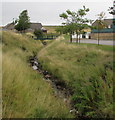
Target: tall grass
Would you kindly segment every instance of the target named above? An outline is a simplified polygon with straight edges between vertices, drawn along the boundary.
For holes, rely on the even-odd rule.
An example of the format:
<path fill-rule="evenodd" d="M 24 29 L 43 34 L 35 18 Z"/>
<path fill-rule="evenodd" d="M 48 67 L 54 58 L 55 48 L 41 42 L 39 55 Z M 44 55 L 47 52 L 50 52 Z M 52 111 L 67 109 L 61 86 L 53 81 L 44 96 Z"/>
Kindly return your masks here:
<path fill-rule="evenodd" d="M 73 117 L 69 112 L 68 108 L 65 104 L 63 100 L 54 96 L 54 92 L 52 89 L 51 85 L 44 80 L 43 79 L 41 75 L 35 71 L 32 70 L 27 62 L 28 57 L 34 53 L 37 53 L 43 47 L 41 43 L 39 41 L 35 41 L 23 35 L 10 32 L 3 32 L 3 52 L 2 67 L 3 65 L 2 73 L 3 77 L 2 81 L 3 97 L 3 118 L 69 118 Z"/>
<path fill-rule="evenodd" d="M 113 55 L 112 46 L 108 48 L 108 46 L 100 46 L 98 47 L 94 45 L 80 44 L 81 45 L 71 44 L 60 39 L 60 41 L 58 40 L 52 43 L 48 46 L 46 48 L 42 49 L 38 55 L 38 56 L 40 60 L 43 65 L 44 69 L 46 69 L 52 73 L 55 76 L 64 81 L 70 87 L 74 90 L 74 93 L 71 98 L 74 103 L 75 107 L 78 111 L 78 114 L 82 116 L 96 118 L 112 118 L 113 116 L 113 78 L 114 80 L 113 73 Z"/>

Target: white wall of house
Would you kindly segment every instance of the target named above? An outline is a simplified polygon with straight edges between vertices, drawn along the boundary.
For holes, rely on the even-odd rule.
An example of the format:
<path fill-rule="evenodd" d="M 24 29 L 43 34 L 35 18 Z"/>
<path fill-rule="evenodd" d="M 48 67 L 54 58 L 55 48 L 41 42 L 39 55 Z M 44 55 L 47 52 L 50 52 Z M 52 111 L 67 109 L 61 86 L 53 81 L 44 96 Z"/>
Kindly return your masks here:
<path fill-rule="evenodd" d="M 88 40 L 91 33 L 89 32 L 88 31 L 85 35 Z"/>
<path fill-rule="evenodd" d="M 75 38 L 77 38 L 77 35 L 76 34 L 72 35 L 73 40 Z M 79 37 L 82 38 L 82 37 L 81 33 L 80 35 L 78 35 L 78 39 Z"/>
<path fill-rule="evenodd" d="M 85 38 L 89 39 L 89 37 L 91 33 L 89 32 L 88 31 L 85 35 Z M 76 34 L 72 35 L 73 40 L 75 38 L 77 38 L 77 35 Z M 80 35 L 80 38 L 82 38 L 82 34 L 81 34 L 78 36 L 78 39 Z"/>

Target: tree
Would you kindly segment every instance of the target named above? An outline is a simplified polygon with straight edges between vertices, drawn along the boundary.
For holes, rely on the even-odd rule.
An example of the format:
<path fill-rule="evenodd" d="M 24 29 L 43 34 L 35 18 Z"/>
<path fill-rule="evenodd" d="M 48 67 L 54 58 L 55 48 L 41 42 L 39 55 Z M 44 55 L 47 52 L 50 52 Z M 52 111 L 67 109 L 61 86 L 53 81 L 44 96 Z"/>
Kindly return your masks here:
<path fill-rule="evenodd" d="M 64 25 L 63 30 L 64 35 L 66 32 L 66 34 L 69 33 L 70 38 L 70 42 L 72 42 L 72 35 L 74 32 L 74 27 L 72 21 L 69 21 L 68 17 L 69 17 L 66 13 L 62 13 L 61 15 L 60 13 L 60 17 L 66 20 L 66 23 L 61 23 Z M 67 12 L 67 11 L 66 10 L 66 12 Z"/>
<path fill-rule="evenodd" d="M 115 6 L 114 8 L 115 4 L 115 1 L 113 1 L 114 3 L 113 2 L 113 7 L 109 7 L 108 11 L 110 11 L 108 12 L 114 16 L 113 19 L 113 25 L 115 25 Z"/>
<path fill-rule="evenodd" d="M 63 35 L 63 26 L 59 26 L 54 30 L 61 35 L 62 33 Z"/>
<path fill-rule="evenodd" d="M 37 38 L 37 39 L 42 38 L 43 38 L 43 32 L 39 29 L 35 29 L 34 34 Z"/>
<path fill-rule="evenodd" d="M 113 2 L 113 7 L 109 7 L 108 11 L 109 11 L 110 14 L 115 15 L 115 0 Z"/>
<path fill-rule="evenodd" d="M 86 24 L 90 21 L 87 19 L 83 17 L 87 14 L 88 11 L 89 13 L 89 8 L 87 8 L 84 6 L 83 5 L 83 9 L 79 9 L 77 12 L 69 11 L 71 10 L 66 10 L 66 12 L 61 14 L 60 13 L 60 17 L 64 19 L 66 21 L 63 23 L 61 23 L 65 25 L 64 29 L 66 29 L 63 31 L 67 31 L 65 32 L 70 34 L 70 42 L 72 42 L 72 34 L 75 34 L 75 32 L 77 36 L 77 40 L 75 41 L 78 41 L 78 35 L 80 35 L 83 31 L 83 29 L 88 27 L 88 24 Z"/>
<path fill-rule="evenodd" d="M 106 28 L 106 23 L 102 20 L 105 18 L 105 14 L 106 13 L 102 12 L 96 16 L 98 16 L 98 19 L 95 21 L 97 21 L 97 25 L 96 29 L 98 30 L 98 46 L 99 44 L 99 38 L 100 30 Z"/>
<path fill-rule="evenodd" d="M 84 6 L 83 5 L 83 9 L 79 9 L 77 12 L 76 23 L 76 33 L 77 35 L 76 42 L 78 42 L 78 38 L 79 40 L 79 44 L 80 42 L 80 34 L 84 33 L 84 29 L 86 29 L 90 27 L 88 24 L 90 21 L 89 19 L 83 17 L 87 15 L 87 12 L 89 12 L 89 8 L 87 8 Z M 79 38 L 78 37 L 79 34 Z"/>
<path fill-rule="evenodd" d="M 69 32 L 70 41 L 72 44 L 72 35 L 73 35 L 75 30 L 75 26 L 74 23 L 70 23 L 72 24 L 69 24 L 63 27 L 63 32 L 64 34 L 68 34 Z"/>
<path fill-rule="evenodd" d="M 110 14 L 115 15 L 115 11 L 114 7 L 109 7 L 109 9 L 108 10 Z"/>
<path fill-rule="evenodd" d="M 18 18 L 17 23 L 15 26 L 15 29 L 21 32 L 23 32 L 30 27 L 30 20 L 28 15 L 28 11 L 26 10 L 25 10 L 21 12 L 19 16 L 19 20 Z"/>

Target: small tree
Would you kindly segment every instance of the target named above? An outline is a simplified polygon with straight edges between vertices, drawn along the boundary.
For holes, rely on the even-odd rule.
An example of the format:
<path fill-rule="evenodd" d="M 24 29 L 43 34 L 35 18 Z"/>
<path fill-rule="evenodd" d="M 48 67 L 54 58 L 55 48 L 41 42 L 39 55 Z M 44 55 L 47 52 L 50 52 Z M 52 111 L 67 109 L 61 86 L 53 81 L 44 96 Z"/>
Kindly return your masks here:
<path fill-rule="evenodd" d="M 18 18 L 17 23 L 15 26 L 15 29 L 21 32 L 23 31 L 23 32 L 30 27 L 30 20 L 28 15 L 28 11 L 26 10 L 25 10 L 21 12 L 19 16 L 19 20 Z"/>
<path fill-rule="evenodd" d="M 43 38 L 43 32 L 39 29 L 35 29 L 34 34 L 37 38 L 37 39 L 42 38 Z"/>
<path fill-rule="evenodd" d="M 74 34 L 75 28 L 75 26 L 72 22 L 71 24 L 69 24 L 63 27 L 63 32 L 64 34 L 68 34 L 69 32 L 70 41 L 72 44 L 72 35 Z"/>
<path fill-rule="evenodd" d="M 98 31 L 98 46 L 99 44 L 99 38 L 100 30 L 106 28 L 106 23 L 102 20 L 105 18 L 105 14 L 106 13 L 102 12 L 96 16 L 98 16 L 97 23 L 97 27 L 96 28 Z"/>
<path fill-rule="evenodd" d="M 89 13 L 89 8 L 87 8 L 84 6 L 83 5 L 83 9 L 79 9 L 77 12 L 69 11 L 71 10 L 66 10 L 66 13 L 59 14 L 61 15 L 59 16 L 65 20 L 64 24 L 66 27 L 65 26 L 66 32 L 70 34 L 70 42 L 72 42 L 72 34 L 76 33 L 77 37 L 76 41 L 78 41 L 78 35 L 80 35 L 82 33 L 83 29 L 88 27 L 88 24 L 86 24 L 90 21 L 87 19 L 83 17 L 87 14 L 88 11 Z"/>
<path fill-rule="evenodd" d="M 70 38 L 70 42 L 72 42 L 72 35 L 74 32 L 75 31 L 74 28 L 72 21 L 70 21 L 68 17 L 69 17 L 68 14 L 68 11 L 66 11 L 67 13 L 64 13 L 60 14 L 60 17 L 64 19 L 65 20 L 67 21 L 65 23 L 61 23 L 64 25 L 63 29 L 63 33 L 67 33 L 65 34 L 69 33 Z"/>
<path fill-rule="evenodd" d="M 84 33 L 84 29 L 86 29 L 90 27 L 88 24 L 90 21 L 90 20 L 84 17 L 88 14 L 86 13 L 89 12 L 89 8 L 86 8 L 84 5 L 83 8 L 78 10 L 77 13 L 76 24 L 76 28 L 77 40 L 76 41 L 78 41 L 78 39 L 79 39 L 79 43 L 80 43 L 80 34 Z M 79 38 L 78 38 L 78 34 L 79 36 Z"/>

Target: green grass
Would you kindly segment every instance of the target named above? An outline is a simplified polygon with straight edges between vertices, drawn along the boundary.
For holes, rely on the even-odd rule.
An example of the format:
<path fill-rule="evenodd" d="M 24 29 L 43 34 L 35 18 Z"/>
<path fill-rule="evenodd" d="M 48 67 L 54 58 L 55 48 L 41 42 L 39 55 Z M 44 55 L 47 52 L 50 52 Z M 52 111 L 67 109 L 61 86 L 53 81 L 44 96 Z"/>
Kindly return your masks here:
<path fill-rule="evenodd" d="M 49 26 L 45 25 L 43 26 L 47 31 L 49 33 L 56 33 L 56 31 L 55 31 L 58 26 Z"/>
<path fill-rule="evenodd" d="M 113 91 L 113 47 L 111 46 L 107 46 L 101 45 L 99 46 L 91 44 L 71 44 L 66 41 L 68 41 L 66 35 L 65 38 L 61 37 L 57 40 L 53 42 L 39 52 L 38 56 L 40 60 L 43 65 L 44 69 L 48 70 L 50 72 L 55 76 L 61 80 L 63 80 L 67 85 L 73 89 L 74 93 L 71 98 L 75 104 L 74 106 L 75 106 L 78 111 L 79 115 L 84 116 L 86 116 L 96 118 L 112 118 L 113 116 L 113 99 L 112 95 Z"/>
<path fill-rule="evenodd" d="M 114 47 L 110 45 L 111 46 L 107 45 L 99 45 L 88 43 L 90 44 L 86 43 L 80 43 L 80 45 L 84 45 L 90 47 L 94 47 L 98 49 L 100 49 L 106 51 L 115 52 L 115 51 Z M 75 44 L 77 43 L 73 43 L 71 44 Z"/>
<path fill-rule="evenodd" d="M 94 47 L 92 48 L 96 47 L 94 48 L 99 49 L 106 51 L 115 52 L 115 50 L 113 46 L 109 45 L 99 45 L 91 43 L 80 43 L 80 45 L 84 45 L 88 47 Z M 74 42 L 72 43 L 68 43 L 69 41 L 69 36 L 67 35 L 63 36 L 66 38 L 61 41 L 63 41 L 69 44 L 71 44 L 78 45 L 78 44 Z M 75 41 L 75 40 L 74 39 L 74 41 Z"/>
<path fill-rule="evenodd" d="M 40 51 L 43 47 L 43 46 L 40 41 L 36 41 L 31 39 L 31 38 L 25 36 L 25 35 L 13 33 L 14 32 L 3 32 L 2 39 L 3 40 L 2 47 L 2 56 L 3 54 L 2 65 L 3 69 L 2 70 L 2 89 L 3 89 L 2 93 L 3 97 L 2 96 L 3 102 L 3 106 L 2 110 L 3 114 L 3 118 L 69 118 L 73 117 L 69 112 L 69 107 L 66 106 L 63 100 L 54 96 L 54 92 L 50 84 L 43 80 L 42 76 L 31 68 L 27 62 L 28 57 Z"/>

